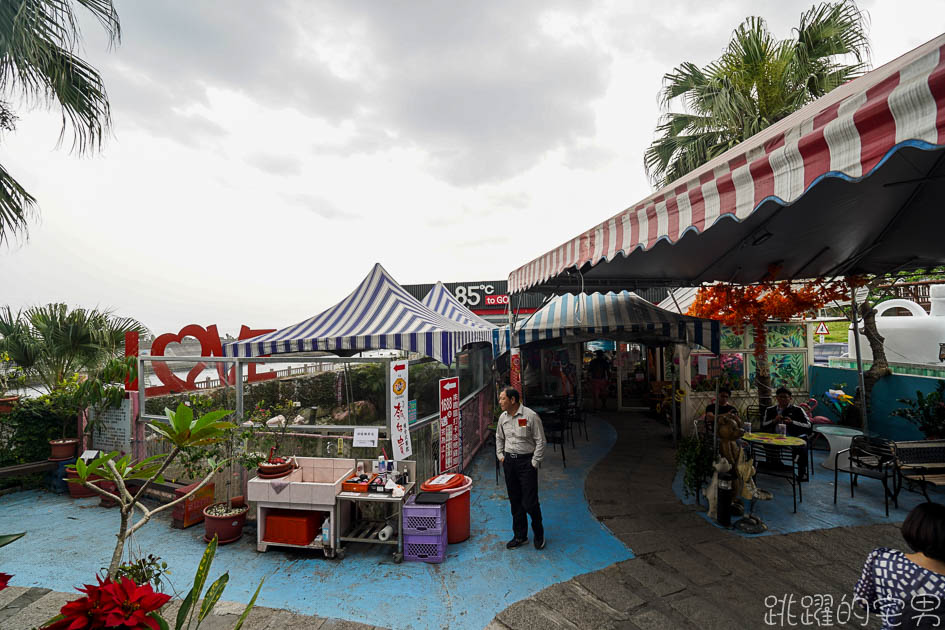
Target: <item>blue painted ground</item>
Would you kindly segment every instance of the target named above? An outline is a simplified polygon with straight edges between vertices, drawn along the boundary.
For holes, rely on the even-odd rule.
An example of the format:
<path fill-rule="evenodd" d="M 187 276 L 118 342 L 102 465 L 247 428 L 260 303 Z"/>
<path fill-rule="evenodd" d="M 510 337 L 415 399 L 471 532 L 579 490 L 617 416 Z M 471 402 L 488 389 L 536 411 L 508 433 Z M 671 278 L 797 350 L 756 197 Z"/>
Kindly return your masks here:
<path fill-rule="evenodd" d="M 903 490 L 899 496 L 899 509 L 890 501 L 888 518 L 885 514 L 882 481 L 860 477 L 853 498 L 850 497 L 849 475 L 839 473 L 838 482 L 837 504 L 833 504 L 834 472 L 820 466 L 827 455 L 826 451 L 816 450 L 814 454 L 815 470 L 810 482 L 803 484 L 803 502 L 798 503 L 797 514 L 793 513 L 793 504 L 790 484 L 784 479 L 763 475 L 756 476 L 756 482 L 761 488 L 771 491 L 775 497 L 769 501 L 756 501 L 754 513 L 764 521 L 769 529 L 761 535 L 778 534 L 846 526 L 901 522 L 913 507 L 924 500 L 923 495 Z M 695 504 L 695 497 L 684 497 L 681 472 L 677 472 L 673 486 L 674 492 L 684 503 Z M 931 500 L 941 502 L 945 501 L 943 494 L 930 491 Z M 702 517 L 714 525 L 719 526 L 702 511 Z M 733 533 L 745 536 L 752 536 L 732 528 Z M 700 497 L 701 505 L 706 506 L 706 498 Z"/>
<path fill-rule="evenodd" d="M 511 537 L 511 522 L 503 479 L 496 484 L 492 451 L 481 452 L 468 473 L 474 480 L 471 498 L 471 539 L 449 547 L 448 559 L 441 565 L 418 563 L 393 564 L 389 547 L 351 544 L 344 560 L 326 560 L 318 553 L 271 550 L 265 553 L 255 552 L 255 539 L 246 534 L 241 542 L 219 548 L 210 579 L 228 570 L 231 576 L 223 600 L 248 602 L 261 577 L 267 579 L 258 600 L 259 605 L 395 628 L 484 628 L 500 610 L 553 584 L 633 557 L 631 552 L 592 516 L 584 497 L 584 481 L 589 469 L 611 449 L 617 435 L 609 424 L 589 418 L 590 443 L 579 438 L 577 450 L 568 449 L 568 467 L 563 470 L 559 453 L 549 450 L 540 475 L 540 495 L 546 530 L 547 549 L 539 552 L 530 545 L 508 552 L 504 543 Z M 117 511 L 98 507 L 96 499 L 77 500 L 44 492 L 24 492 L 0 497 L 0 533 L 28 531 L 28 536 L 0 550 L 0 570 L 14 575 L 11 585 L 39 586 L 67 592 L 94 579 L 92 575 L 109 561 L 118 522 Z M 135 540 L 142 553 L 158 555 L 169 563 L 175 588 L 186 592 L 204 548 L 201 525 L 183 531 L 170 528 L 168 518 L 160 518 L 142 528 Z"/>

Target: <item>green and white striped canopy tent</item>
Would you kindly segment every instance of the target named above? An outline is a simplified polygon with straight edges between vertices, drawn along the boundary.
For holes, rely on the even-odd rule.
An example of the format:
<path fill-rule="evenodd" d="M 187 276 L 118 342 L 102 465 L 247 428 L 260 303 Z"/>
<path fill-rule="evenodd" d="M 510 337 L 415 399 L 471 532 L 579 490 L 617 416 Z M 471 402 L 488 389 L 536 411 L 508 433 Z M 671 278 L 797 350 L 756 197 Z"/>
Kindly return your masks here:
<path fill-rule="evenodd" d="M 567 294 L 556 296 L 513 331 L 507 325 L 494 331 L 493 348 L 497 357 L 511 348 L 539 341 L 560 340 L 564 342 L 583 341 L 604 338 L 658 345 L 677 343 L 701 345 L 718 355 L 720 346 L 720 326 L 718 322 L 674 313 L 660 308 L 630 292 L 624 291 L 619 293 Z"/>

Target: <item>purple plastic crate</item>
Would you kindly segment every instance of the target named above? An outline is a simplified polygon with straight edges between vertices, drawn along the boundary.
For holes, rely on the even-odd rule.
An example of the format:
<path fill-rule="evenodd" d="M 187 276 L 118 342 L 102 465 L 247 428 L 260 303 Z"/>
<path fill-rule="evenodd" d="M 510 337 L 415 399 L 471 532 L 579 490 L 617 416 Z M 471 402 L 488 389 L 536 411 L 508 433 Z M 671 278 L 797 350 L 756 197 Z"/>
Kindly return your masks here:
<path fill-rule="evenodd" d="M 410 496 L 403 509 L 403 530 L 405 534 L 429 536 L 439 535 L 447 529 L 445 504 L 434 505 L 430 504 L 415 504 L 414 496 Z"/>
<path fill-rule="evenodd" d="M 407 534 L 404 538 L 404 558 L 409 561 L 421 561 L 429 563 L 440 563 L 445 560 L 448 544 L 447 529 L 443 526 L 442 531 L 439 535 L 415 535 Z"/>

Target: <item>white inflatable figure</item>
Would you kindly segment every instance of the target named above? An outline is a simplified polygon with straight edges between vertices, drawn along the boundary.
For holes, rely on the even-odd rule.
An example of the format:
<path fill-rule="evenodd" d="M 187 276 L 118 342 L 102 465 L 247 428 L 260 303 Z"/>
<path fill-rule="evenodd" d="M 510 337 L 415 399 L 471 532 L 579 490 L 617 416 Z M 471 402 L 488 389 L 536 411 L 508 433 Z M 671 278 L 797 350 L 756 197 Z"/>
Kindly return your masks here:
<path fill-rule="evenodd" d="M 703 492 L 708 502 L 708 508 L 707 515 L 714 520 L 717 516 L 717 502 L 719 475 L 730 471 L 732 467 L 728 460 L 723 457 L 719 457 L 713 465 L 714 471 L 710 484 Z"/>

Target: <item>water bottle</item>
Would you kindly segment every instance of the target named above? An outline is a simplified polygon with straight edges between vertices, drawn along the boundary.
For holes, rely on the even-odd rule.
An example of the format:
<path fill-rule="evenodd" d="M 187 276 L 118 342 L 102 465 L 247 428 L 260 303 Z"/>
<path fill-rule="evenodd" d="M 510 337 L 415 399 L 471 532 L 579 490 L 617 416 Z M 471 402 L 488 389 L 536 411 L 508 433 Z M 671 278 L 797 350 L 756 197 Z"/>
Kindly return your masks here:
<path fill-rule="evenodd" d="M 331 530 L 330 517 L 326 517 L 323 521 L 322 526 L 322 542 L 323 546 L 329 546 L 331 542 Z"/>

